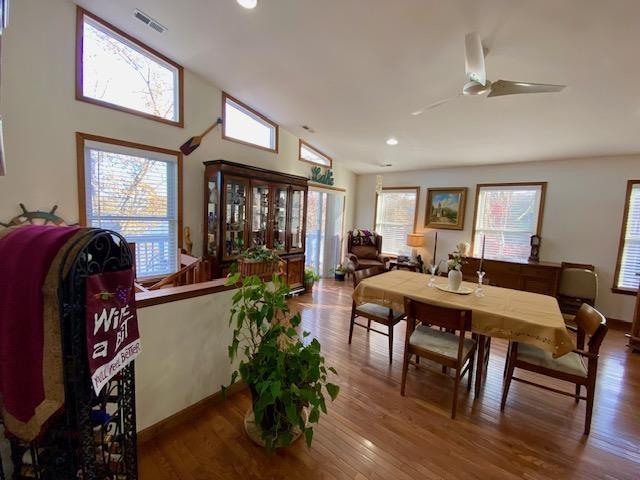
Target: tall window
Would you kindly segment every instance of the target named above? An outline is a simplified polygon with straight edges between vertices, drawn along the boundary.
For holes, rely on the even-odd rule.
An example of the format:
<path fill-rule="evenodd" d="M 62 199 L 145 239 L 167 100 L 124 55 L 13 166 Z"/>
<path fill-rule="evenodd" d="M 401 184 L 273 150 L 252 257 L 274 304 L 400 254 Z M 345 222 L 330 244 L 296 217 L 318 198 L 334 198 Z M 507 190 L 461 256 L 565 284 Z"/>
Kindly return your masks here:
<path fill-rule="evenodd" d="M 277 153 L 278 151 L 278 140 L 279 126 L 261 114 L 227 94 L 223 92 L 223 113 L 222 136 L 226 139 L 253 146 Z"/>
<path fill-rule="evenodd" d="M 396 254 L 406 254 L 411 250 L 407 245 L 407 235 L 415 231 L 417 212 L 417 204 L 419 193 L 419 187 L 397 187 L 393 188 L 383 188 L 382 192 L 376 195 L 375 221 L 374 230 L 383 237 L 382 244 L 383 253 Z"/>
<path fill-rule="evenodd" d="M 483 241 L 486 245 L 485 252 L 485 258 L 512 260 L 526 260 L 530 254 L 530 236 L 540 234 L 542 214 L 547 183 L 524 183 L 520 184 L 504 184 L 478 185 L 477 190 L 473 239 L 473 256 L 481 256 Z"/>
<path fill-rule="evenodd" d="M 182 112 L 182 83 L 183 71 L 182 67 L 128 35 L 78 6 L 77 37 L 76 95 L 77 99 L 125 111 L 183 127 Z"/>
<path fill-rule="evenodd" d="M 80 204 L 85 206 L 85 211 L 81 213 L 82 223 L 88 226 L 110 229 L 122 234 L 129 242 L 134 242 L 136 250 L 136 274 L 140 278 L 171 274 L 178 269 L 179 236 L 181 229 L 181 186 L 181 154 L 176 152 L 86 135 L 78 134 L 79 149 L 82 153 L 80 171 L 81 181 Z"/>
<path fill-rule="evenodd" d="M 299 160 L 317 165 L 331 168 L 332 164 L 332 159 L 328 156 L 313 147 L 302 140 L 299 140 Z"/>
<path fill-rule="evenodd" d="M 640 278 L 637 274 L 640 274 L 640 180 L 628 182 L 625 210 L 625 214 L 622 227 L 622 231 L 615 278 L 614 289 L 625 291 L 629 291 L 635 294 L 639 288 Z"/>

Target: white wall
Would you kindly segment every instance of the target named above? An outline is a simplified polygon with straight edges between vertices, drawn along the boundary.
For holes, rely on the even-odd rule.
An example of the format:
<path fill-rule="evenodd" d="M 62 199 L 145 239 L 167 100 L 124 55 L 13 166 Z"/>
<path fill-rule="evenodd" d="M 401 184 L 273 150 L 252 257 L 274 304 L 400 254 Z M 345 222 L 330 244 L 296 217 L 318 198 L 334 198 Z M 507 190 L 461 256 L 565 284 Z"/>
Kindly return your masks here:
<path fill-rule="evenodd" d="M 180 128 L 75 100 L 75 6 L 70 0 L 21 0 L 12 3 L 10 25 L 2 39 L 2 94 L 0 110 L 3 116 L 7 165 L 7 176 L 0 176 L 0 219 L 4 221 L 19 213 L 18 203 L 22 202 L 30 209 L 47 209 L 55 204 L 59 205 L 58 213 L 72 223 L 78 219 L 77 176 L 75 137 L 77 131 L 177 150 L 189 137 L 200 133 L 221 114 L 221 91 L 214 85 L 189 71 L 185 71 L 185 129 Z M 298 161 L 298 138 L 280 127 L 279 155 L 221 139 L 218 131 L 207 136 L 200 148 L 184 159 L 184 226 L 191 226 L 196 253 L 201 253 L 202 235 L 203 160 L 223 159 L 309 177 L 310 164 Z M 334 163 L 335 186 L 347 189 L 347 227 L 353 222 L 355 174 L 343 167 L 347 160 L 338 158 Z M 313 137 L 305 139 L 313 143 Z"/>
<path fill-rule="evenodd" d="M 615 158 L 597 158 L 489 166 L 426 170 L 383 174 L 384 187 L 403 186 L 421 186 L 417 230 L 424 231 L 424 218 L 428 187 L 468 187 L 464 231 L 438 230 L 438 259 L 442 258 L 454 249 L 456 242 L 471 241 L 476 184 L 509 182 L 544 181 L 548 182 L 542 229 L 541 260 L 556 262 L 566 261 L 590 263 L 596 265 L 600 289 L 596 305 L 610 318 L 631 321 L 635 301 L 634 297 L 611 293 L 617 257 L 620 232 L 623 216 L 627 180 L 640 178 L 640 156 Z M 355 225 L 360 228 L 373 228 L 375 188 L 375 175 L 358 176 Z M 421 254 L 431 257 L 434 233 L 426 233 L 427 243 Z"/>
<path fill-rule="evenodd" d="M 136 359 L 136 410 L 138 431 L 145 429 L 219 391 L 221 385 L 229 385 L 232 369 L 227 353 L 227 347 L 231 342 L 233 330 L 228 327 L 229 313 L 232 303 L 231 299 L 236 289 L 139 309 L 138 317 L 142 347 L 141 355 Z"/>

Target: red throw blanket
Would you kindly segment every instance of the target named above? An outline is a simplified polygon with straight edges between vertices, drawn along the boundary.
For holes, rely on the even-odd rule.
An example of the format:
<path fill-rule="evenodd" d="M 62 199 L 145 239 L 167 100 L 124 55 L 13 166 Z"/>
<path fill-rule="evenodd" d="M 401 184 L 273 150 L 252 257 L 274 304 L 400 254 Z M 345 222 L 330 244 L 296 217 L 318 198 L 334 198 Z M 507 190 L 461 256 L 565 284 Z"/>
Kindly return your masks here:
<path fill-rule="evenodd" d="M 79 227 L 65 227 L 29 225 L 0 231 L 0 408 L 7 431 L 26 441 L 31 441 L 39 435 L 48 419 L 62 407 L 64 399 L 60 330 L 56 293 L 58 285 L 58 271 L 62 258 L 62 253 L 80 231 Z"/>

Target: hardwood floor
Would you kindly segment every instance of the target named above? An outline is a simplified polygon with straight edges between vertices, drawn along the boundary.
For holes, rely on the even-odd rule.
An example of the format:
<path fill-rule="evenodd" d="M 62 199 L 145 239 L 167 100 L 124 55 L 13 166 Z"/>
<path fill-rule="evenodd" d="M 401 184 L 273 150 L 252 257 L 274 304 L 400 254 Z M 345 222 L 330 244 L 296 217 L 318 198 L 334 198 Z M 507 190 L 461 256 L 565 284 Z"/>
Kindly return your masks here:
<path fill-rule="evenodd" d="M 145 480 L 238 479 L 526 479 L 640 479 L 640 355 L 627 353 L 623 332 L 611 330 L 603 344 L 591 435 L 582 437 L 585 401 L 576 406 L 572 399 L 521 384 L 512 384 L 505 412 L 499 410 L 506 342 L 494 339 L 487 380 L 477 401 L 462 388 L 456 421 L 449 419 L 453 380 L 444 376 L 435 364 L 422 363 L 419 370 L 410 366 L 407 381 L 407 397 L 399 396 L 405 323 L 396 326 L 393 364 L 389 366 L 387 338 L 363 329 L 355 329 L 352 344 L 347 343 L 352 289 L 349 282 L 323 281 L 309 294 L 298 297 L 292 303 L 302 311 L 303 327 L 320 340 L 328 364 L 336 367 L 339 375 L 335 380 L 341 387 L 341 393 L 317 426 L 312 448 L 308 449 L 303 440 L 271 456 L 250 442 L 243 430 L 243 417 L 251 401 L 245 391 L 210 409 L 197 420 L 175 426 L 139 447 L 140 479 Z M 553 386 L 565 387 L 560 381 Z"/>

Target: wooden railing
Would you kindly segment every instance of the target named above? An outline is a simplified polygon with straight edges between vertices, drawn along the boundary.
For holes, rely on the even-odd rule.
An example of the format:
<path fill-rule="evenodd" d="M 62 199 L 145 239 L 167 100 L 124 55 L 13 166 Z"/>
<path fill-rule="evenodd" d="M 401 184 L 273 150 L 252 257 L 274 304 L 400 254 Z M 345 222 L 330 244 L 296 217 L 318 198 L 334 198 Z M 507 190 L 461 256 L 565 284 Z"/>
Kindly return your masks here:
<path fill-rule="evenodd" d="M 147 290 L 152 291 L 167 287 L 174 287 L 188 285 L 192 285 L 210 280 L 210 263 L 205 260 L 197 258 L 181 253 L 181 269 L 146 288 Z"/>

